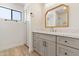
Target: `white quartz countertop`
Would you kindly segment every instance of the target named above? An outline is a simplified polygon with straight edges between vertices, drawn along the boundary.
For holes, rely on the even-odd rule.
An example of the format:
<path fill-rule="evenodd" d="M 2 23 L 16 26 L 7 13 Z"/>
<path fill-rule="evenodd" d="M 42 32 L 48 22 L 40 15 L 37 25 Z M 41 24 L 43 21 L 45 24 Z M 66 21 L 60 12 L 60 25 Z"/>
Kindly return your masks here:
<path fill-rule="evenodd" d="M 32 31 L 38 33 L 49 34 L 54 35 L 63 36 L 75 38 L 79 38 L 79 33 L 70 33 L 58 32 L 53 32 L 41 31 Z"/>

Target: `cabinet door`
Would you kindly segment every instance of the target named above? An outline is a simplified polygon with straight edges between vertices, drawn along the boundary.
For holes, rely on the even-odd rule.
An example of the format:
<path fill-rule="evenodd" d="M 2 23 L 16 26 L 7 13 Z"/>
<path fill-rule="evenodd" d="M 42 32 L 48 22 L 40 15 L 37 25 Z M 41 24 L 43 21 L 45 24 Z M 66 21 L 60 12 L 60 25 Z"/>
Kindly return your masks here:
<path fill-rule="evenodd" d="M 34 50 L 35 50 L 40 54 L 43 56 L 43 55 L 48 56 L 55 56 L 55 55 L 56 49 L 55 51 L 56 46 L 55 39 L 57 37 L 48 35 L 42 34 L 37 34 L 39 35 L 35 34 L 37 35 L 34 34 L 34 36 L 33 40 L 34 38 L 33 42 Z"/>
<path fill-rule="evenodd" d="M 39 38 L 34 38 L 33 42 L 34 40 L 33 44 L 34 48 L 34 50 L 38 52 L 40 55 L 44 55 L 44 51 L 43 40 Z"/>
<path fill-rule="evenodd" d="M 39 53 L 42 55 L 44 55 L 44 48 L 43 43 L 43 39 L 39 38 L 38 38 L 37 42 L 37 46 L 38 52 Z"/>
<path fill-rule="evenodd" d="M 33 41 L 33 47 L 36 52 L 37 50 L 37 40 L 34 36 Z"/>
<path fill-rule="evenodd" d="M 45 56 L 55 56 L 56 54 L 56 48 L 55 50 L 56 46 L 55 48 L 55 42 L 50 41 L 46 40 L 45 51 L 44 52 Z"/>

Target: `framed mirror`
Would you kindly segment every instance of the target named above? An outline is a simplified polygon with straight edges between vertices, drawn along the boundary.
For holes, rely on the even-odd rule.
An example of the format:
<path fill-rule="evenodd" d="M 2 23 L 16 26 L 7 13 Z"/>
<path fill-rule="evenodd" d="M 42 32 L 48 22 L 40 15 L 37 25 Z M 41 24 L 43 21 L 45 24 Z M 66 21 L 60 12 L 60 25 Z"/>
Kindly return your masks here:
<path fill-rule="evenodd" d="M 66 4 L 62 4 L 60 5 L 59 5 L 53 8 L 48 10 L 45 15 L 45 26 L 46 28 L 49 27 L 47 28 L 51 27 L 49 28 L 56 27 L 68 27 L 69 25 L 69 6 L 65 5 Z"/>

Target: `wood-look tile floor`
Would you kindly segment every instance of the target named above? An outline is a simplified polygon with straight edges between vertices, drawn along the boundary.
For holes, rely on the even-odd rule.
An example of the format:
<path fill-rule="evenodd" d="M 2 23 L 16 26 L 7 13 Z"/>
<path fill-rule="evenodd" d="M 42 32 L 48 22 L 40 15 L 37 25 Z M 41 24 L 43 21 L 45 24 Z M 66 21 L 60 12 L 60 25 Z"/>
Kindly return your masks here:
<path fill-rule="evenodd" d="M 24 45 L 20 46 L 17 47 L 13 48 L 12 48 L 2 51 L 0 51 L 0 56 L 40 56 L 35 52 L 34 52 L 30 54 L 29 53 L 29 48 Z"/>

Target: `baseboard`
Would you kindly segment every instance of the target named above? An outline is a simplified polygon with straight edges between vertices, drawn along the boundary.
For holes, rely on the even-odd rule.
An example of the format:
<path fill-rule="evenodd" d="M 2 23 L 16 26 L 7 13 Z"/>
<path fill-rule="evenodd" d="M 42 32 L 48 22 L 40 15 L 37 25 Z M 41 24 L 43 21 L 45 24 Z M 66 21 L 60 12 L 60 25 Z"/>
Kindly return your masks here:
<path fill-rule="evenodd" d="M 35 49 L 34 52 L 38 54 L 39 56 L 43 56 L 40 54 L 39 54 Z"/>
<path fill-rule="evenodd" d="M 38 53 L 38 52 L 34 50 L 32 51 L 36 53 L 40 56 L 42 55 Z M 28 48 L 30 48 L 26 45 L 28 44 L 23 44 Z"/>
<path fill-rule="evenodd" d="M 26 45 L 28 44 L 24 44 L 28 49 L 30 47 Z"/>
<path fill-rule="evenodd" d="M 8 49 L 17 47 L 25 44 L 23 43 L 25 42 L 19 42 L 17 43 L 11 44 L 4 46 L 0 48 L 0 51 L 3 51 Z"/>

